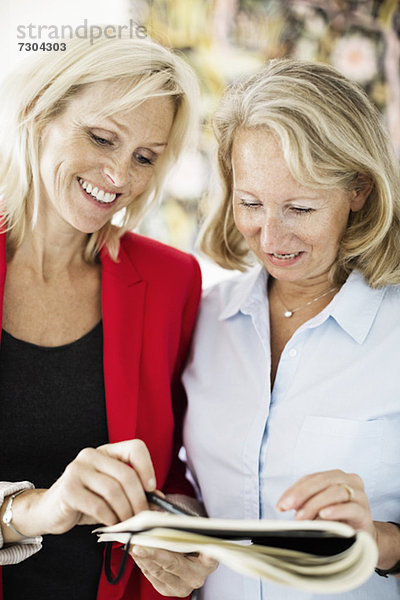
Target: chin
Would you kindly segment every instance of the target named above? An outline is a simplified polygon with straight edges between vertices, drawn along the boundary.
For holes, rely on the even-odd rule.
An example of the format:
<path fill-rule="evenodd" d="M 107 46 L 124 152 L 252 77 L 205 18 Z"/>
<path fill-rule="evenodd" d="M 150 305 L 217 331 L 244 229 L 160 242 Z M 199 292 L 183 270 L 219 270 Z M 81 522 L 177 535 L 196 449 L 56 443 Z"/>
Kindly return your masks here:
<path fill-rule="evenodd" d="M 71 221 L 71 226 L 75 229 L 81 233 L 90 235 L 91 234 L 96 233 L 102 229 L 107 223 L 100 223 L 102 224 L 97 223 L 83 222 L 81 220 Z"/>
<path fill-rule="evenodd" d="M 301 281 L 308 278 L 308 274 L 303 271 L 303 272 L 292 270 L 291 272 L 289 269 L 283 270 L 285 269 L 274 268 L 273 266 L 263 264 L 269 274 L 275 279 L 280 281 L 284 281 L 291 282 Z"/>

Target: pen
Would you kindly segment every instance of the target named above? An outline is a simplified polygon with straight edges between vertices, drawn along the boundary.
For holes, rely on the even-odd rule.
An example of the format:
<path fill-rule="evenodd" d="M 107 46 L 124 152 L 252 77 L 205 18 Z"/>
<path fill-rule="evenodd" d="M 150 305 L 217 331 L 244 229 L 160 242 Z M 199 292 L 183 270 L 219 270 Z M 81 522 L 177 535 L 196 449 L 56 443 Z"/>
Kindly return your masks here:
<path fill-rule="evenodd" d="M 181 508 L 165 499 L 152 492 L 145 492 L 148 502 L 153 504 L 161 508 L 170 513 L 179 515 L 194 516 L 193 513 Z"/>

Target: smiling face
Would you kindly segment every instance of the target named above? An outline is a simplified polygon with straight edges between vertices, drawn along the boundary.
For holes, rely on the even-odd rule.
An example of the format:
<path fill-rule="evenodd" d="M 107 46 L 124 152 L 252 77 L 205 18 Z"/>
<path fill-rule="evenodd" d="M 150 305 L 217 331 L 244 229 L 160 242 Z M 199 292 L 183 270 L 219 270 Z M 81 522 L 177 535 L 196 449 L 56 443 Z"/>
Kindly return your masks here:
<path fill-rule="evenodd" d="M 269 273 L 277 280 L 295 282 L 327 280 L 329 271 L 336 258 L 340 241 L 345 231 L 351 210 L 359 210 L 365 201 L 362 195 L 337 189 L 316 189 L 304 186 L 293 178 L 285 161 L 279 141 L 265 128 L 239 130 L 234 139 L 232 154 L 232 163 L 234 175 L 233 208 L 236 226 L 246 240 L 250 248 L 262 262 Z"/>
<path fill-rule="evenodd" d="M 154 173 L 155 164 L 166 147 L 174 116 L 173 102 L 169 97 L 150 98 L 132 110 L 105 118 L 96 116 L 104 107 L 104 99 L 118 94 L 117 83 L 99 82 L 89 86 L 69 101 L 65 110 L 46 127 L 41 137 L 39 160 L 39 168 L 41 181 L 39 215 L 55 223 L 66 225 L 84 233 L 96 232 L 109 221 L 114 213 L 127 206 L 146 189 Z"/>

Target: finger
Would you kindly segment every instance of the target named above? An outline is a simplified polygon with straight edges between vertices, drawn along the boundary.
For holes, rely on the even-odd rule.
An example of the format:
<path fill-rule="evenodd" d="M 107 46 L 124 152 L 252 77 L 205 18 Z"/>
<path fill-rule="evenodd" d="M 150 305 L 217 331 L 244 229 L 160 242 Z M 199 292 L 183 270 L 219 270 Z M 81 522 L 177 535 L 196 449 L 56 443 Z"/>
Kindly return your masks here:
<path fill-rule="evenodd" d="M 156 487 L 156 479 L 154 469 L 148 449 L 144 442 L 138 439 L 134 439 L 116 443 L 108 444 L 98 447 L 98 450 L 129 465 L 134 468 L 142 484 L 143 488 L 147 491 L 154 491 Z"/>
<path fill-rule="evenodd" d="M 155 564 L 151 561 L 145 560 L 134 560 L 143 574 L 160 594 L 166 596 L 185 597 L 189 595 L 196 587 L 174 575 L 163 570 L 159 565 Z"/>
<path fill-rule="evenodd" d="M 107 526 L 117 524 L 120 520 L 117 514 L 112 509 L 108 503 L 100 496 L 88 490 L 84 490 L 78 499 L 76 511 L 79 516 L 76 525 L 87 525 L 102 524 Z M 79 511 L 79 503 L 82 507 L 83 510 Z"/>
<path fill-rule="evenodd" d="M 294 509 L 299 510 L 310 498 L 333 484 L 345 481 L 349 476 L 340 470 L 332 470 L 330 471 L 322 472 L 304 476 L 286 490 L 278 501 L 277 506 L 278 510 L 283 511 Z"/>
<path fill-rule="evenodd" d="M 65 472 L 67 477 L 81 480 L 83 485 L 103 497 L 118 516 L 120 520 L 124 520 L 142 510 L 149 509 L 142 485 L 135 470 L 119 460 L 112 457 L 105 453 L 93 448 L 86 448 L 79 453 L 77 458 L 67 468 Z"/>
<path fill-rule="evenodd" d="M 155 491 L 154 489 L 154 493 L 158 496 L 163 499 L 167 499 L 166 495 L 160 490 L 156 489 Z"/>
<path fill-rule="evenodd" d="M 133 557 L 140 559 L 145 559 L 152 562 L 157 564 L 174 573 L 174 567 L 173 567 L 176 555 L 182 557 L 185 555 L 171 552 L 163 549 L 133 545 L 131 548 L 131 553 Z"/>
<path fill-rule="evenodd" d="M 161 550 L 156 550 L 148 548 L 136 547 L 136 551 L 132 551 L 132 555 L 138 565 L 146 576 L 153 584 L 157 582 L 159 591 L 161 589 L 160 584 L 162 584 L 164 592 L 168 591 L 175 594 L 178 592 L 188 594 L 194 589 L 200 588 L 203 584 L 207 575 L 215 569 L 217 565 L 213 564 L 211 569 L 203 564 L 200 559 L 178 553 Z"/>
<path fill-rule="evenodd" d="M 175 557 L 182 556 L 175 553 L 153 548 L 138 546 L 132 546 L 130 552 L 136 563 L 146 577 L 152 584 L 158 592 L 164 595 L 185 596 L 191 593 L 194 587 L 186 578 L 172 572 L 174 568 Z"/>
<path fill-rule="evenodd" d="M 111 509 L 115 514 L 117 518 L 116 522 L 122 521 L 128 518 L 134 514 L 130 500 L 126 493 L 126 489 L 123 488 L 119 480 L 108 474 L 101 472 L 90 470 L 85 479 L 85 484 L 89 490 L 102 499 Z"/>
<path fill-rule="evenodd" d="M 50 533 L 62 533 L 68 530 L 76 524 L 93 524 L 102 523 L 108 525 L 116 524 L 119 520 L 118 517 L 107 502 L 100 496 L 83 486 L 80 481 L 74 480 L 65 485 L 60 479 L 44 494 L 44 513 L 48 515 L 48 521 L 52 523 Z M 56 512 L 54 509 L 54 504 L 56 504 Z"/>
<path fill-rule="evenodd" d="M 317 518 L 321 510 L 325 507 L 336 504 L 349 503 L 349 496 L 348 492 L 343 484 L 334 484 L 326 488 L 321 492 L 316 494 L 306 501 L 296 513 L 295 518 L 300 520 L 307 519 L 313 519 Z M 353 500 L 357 502 L 358 491 L 353 490 Z"/>
<path fill-rule="evenodd" d="M 131 550 L 133 557 L 143 560 L 148 560 L 162 568 L 166 571 L 186 580 L 200 580 L 203 582 L 206 576 L 217 568 L 219 562 L 211 557 L 201 554 L 196 556 L 160 549 L 138 546 L 133 546 Z"/>
<path fill-rule="evenodd" d="M 166 509 L 158 504 L 155 500 L 155 499 L 151 498 L 153 499 L 148 500 L 150 506 L 150 510 L 158 512 L 166 512 Z M 161 500 L 166 500 L 166 495 L 162 492 L 159 490 L 155 490 L 153 494 L 154 496 L 158 496 Z"/>
<path fill-rule="evenodd" d="M 371 531 L 371 515 L 369 509 L 355 502 L 349 502 L 342 504 L 337 504 L 324 507 L 319 514 L 319 518 L 327 520 L 341 521 L 350 525 L 357 530 L 362 530 Z"/>
<path fill-rule="evenodd" d="M 199 560 L 205 568 L 210 573 L 214 571 L 218 568 L 219 564 L 219 562 L 215 559 L 207 555 L 200 553 L 198 557 Z"/>

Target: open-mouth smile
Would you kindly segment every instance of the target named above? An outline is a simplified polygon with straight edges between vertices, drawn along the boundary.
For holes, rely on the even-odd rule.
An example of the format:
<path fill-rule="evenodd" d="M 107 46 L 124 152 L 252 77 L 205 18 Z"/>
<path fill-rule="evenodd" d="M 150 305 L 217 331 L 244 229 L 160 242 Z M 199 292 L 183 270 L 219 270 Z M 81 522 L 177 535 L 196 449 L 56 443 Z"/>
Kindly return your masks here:
<path fill-rule="evenodd" d="M 115 201 L 115 200 L 119 194 L 111 193 L 106 191 L 101 188 L 94 185 L 79 177 L 77 179 L 79 184 L 83 190 L 98 202 L 102 204 L 110 204 Z"/>

